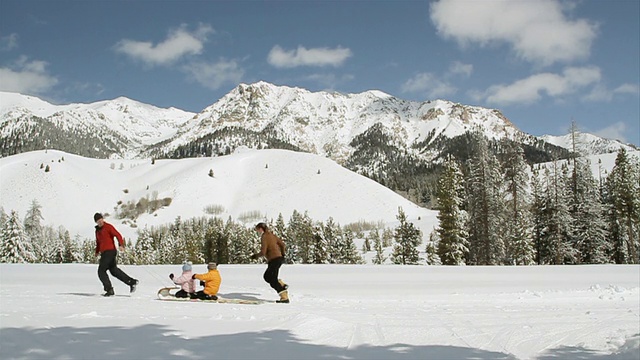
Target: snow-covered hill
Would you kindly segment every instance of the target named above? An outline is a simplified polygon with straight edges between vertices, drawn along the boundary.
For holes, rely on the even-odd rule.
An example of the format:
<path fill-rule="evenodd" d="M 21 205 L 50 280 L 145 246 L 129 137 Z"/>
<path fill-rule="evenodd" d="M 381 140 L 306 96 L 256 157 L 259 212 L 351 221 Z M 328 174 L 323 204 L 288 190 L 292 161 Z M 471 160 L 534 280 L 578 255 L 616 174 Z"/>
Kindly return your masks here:
<path fill-rule="evenodd" d="M 540 138 L 551 144 L 573 151 L 573 145 L 575 141 L 575 150 L 582 155 L 594 155 L 612 153 L 617 152 L 620 148 L 624 148 L 629 151 L 639 150 L 638 148 L 632 145 L 622 143 L 616 140 L 602 138 L 589 133 L 577 132 L 574 141 L 572 134 L 560 136 L 545 135 Z"/>
<path fill-rule="evenodd" d="M 411 222 L 423 230 L 425 239 L 436 223 L 435 212 L 419 207 L 376 182 L 343 168 L 331 160 L 312 154 L 279 150 L 250 150 L 243 149 L 229 156 L 172 160 L 127 160 L 90 159 L 58 151 L 37 151 L 15 155 L 0 159 L 0 204 L 6 212 L 17 210 L 22 218 L 35 198 L 41 206 L 45 224 L 62 225 L 74 235 L 93 237 L 93 214 L 98 211 L 113 214 L 109 219 L 129 238 L 135 238 L 136 229 L 115 219 L 115 209 L 119 203 L 136 203 L 143 198 L 156 199 L 172 198 L 171 204 L 151 214 L 142 214 L 133 225 L 138 227 L 171 223 L 178 215 L 184 219 L 206 215 L 205 207 L 223 209 L 219 216 L 225 219 L 230 216 L 236 219 L 249 218 L 253 223 L 252 214 L 258 214 L 263 219 L 276 219 L 280 212 L 288 220 L 293 211 L 308 212 L 311 219 L 323 221 L 331 217 L 343 226 L 360 220 L 395 224 L 398 207 L 402 207 Z"/>

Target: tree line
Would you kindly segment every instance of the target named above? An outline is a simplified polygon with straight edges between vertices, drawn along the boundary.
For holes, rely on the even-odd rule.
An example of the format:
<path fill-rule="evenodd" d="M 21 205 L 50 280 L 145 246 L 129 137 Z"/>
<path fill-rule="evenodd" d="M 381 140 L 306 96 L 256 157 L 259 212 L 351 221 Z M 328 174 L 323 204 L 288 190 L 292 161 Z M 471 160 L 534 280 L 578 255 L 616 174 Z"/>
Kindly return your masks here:
<path fill-rule="evenodd" d="M 373 264 L 393 263 L 397 264 L 496 265 L 638 263 L 640 252 L 640 164 L 637 158 L 620 149 L 610 174 L 602 172 L 595 178 L 589 161 L 578 157 L 532 166 L 527 163 L 523 148 L 513 142 L 491 150 L 487 139 L 480 135 L 469 151 L 473 156 L 463 162 L 450 155 L 443 163 L 435 191 L 438 225 L 431 234 L 423 234 L 408 220 L 402 209 L 398 209 L 398 227 L 391 229 L 366 223 L 359 227 L 342 226 L 330 218 L 325 221 L 315 221 L 306 213 L 295 211 L 286 222 L 281 213 L 277 219 L 269 221 L 270 228 L 287 243 L 287 263 L 316 264 L 363 264 L 367 256 Z M 188 219 L 176 218 L 172 224 L 139 228 L 137 240 L 122 253 L 120 261 L 125 264 L 177 264 L 186 260 L 195 263 L 252 263 L 248 256 L 259 248 L 259 239 L 251 227 L 230 218 L 223 220 L 215 215 Z M 41 206 L 35 200 L 22 220 L 15 210 L 7 214 L 0 208 L 0 262 L 41 262 L 46 263 L 95 262 L 95 240 L 72 237 L 63 227 L 42 226 Z M 357 239 L 362 245 L 360 249 L 355 245 Z"/>
<path fill-rule="evenodd" d="M 433 247 L 443 265 L 497 265 L 633 263 L 637 265 L 640 252 L 639 240 L 640 230 L 640 161 L 621 148 L 617 153 L 615 165 L 609 174 L 600 173 L 596 179 L 588 161 L 576 156 L 569 159 L 531 167 L 525 161 L 522 149 L 514 143 L 504 148 L 496 155 L 489 151 L 486 139 L 481 136 L 475 144 L 474 155 L 464 164 L 451 156 L 446 160 L 437 187 L 437 204 L 439 225 L 432 237 Z"/>
<path fill-rule="evenodd" d="M 421 241 L 421 233 L 408 220 L 400 207 L 398 217 L 400 224 L 395 230 L 380 228 L 378 224 L 362 222 L 343 227 L 331 218 L 324 222 L 315 221 L 306 213 L 294 211 L 287 223 L 281 213 L 278 218 L 269 222 L 269 227 L 287 243 L 286 259 L 287 263 L 315 264 L 365 264 L 364 252 L 375 252 L 372 263 L 381 264 L 388 260 L 403 264 L 419 262 L 417 246 Z M 125 247 L 125 251 L 120 253 L 120 262 L 124 264 L 179 264 L 185 261 L 196 263 L 243 264 L 257 262 L 249 257 L 260 248 L 260 240 L 252 228 L 234 220 L 230 217 L 225 221 L 219 217 L 204 216 L 184 220 L 179 217 L 171 224 L 156 226 L 148 226 L 138 230 L 137 240 Z M 41 206 L 34 200 L 23 221 L 15 210 L 7 214 L 0 208 L 0 262 L 11 263 L 95 263 L 95 239 L 81 239 L 79 235 L 72 239 L 65 227 L 42 226 Z M 387 256 L 384 250 L 395 243 L 393 253 Z M 354 242 L 355 238 L 362 239 L 362 246 L 359 250 Z"/>

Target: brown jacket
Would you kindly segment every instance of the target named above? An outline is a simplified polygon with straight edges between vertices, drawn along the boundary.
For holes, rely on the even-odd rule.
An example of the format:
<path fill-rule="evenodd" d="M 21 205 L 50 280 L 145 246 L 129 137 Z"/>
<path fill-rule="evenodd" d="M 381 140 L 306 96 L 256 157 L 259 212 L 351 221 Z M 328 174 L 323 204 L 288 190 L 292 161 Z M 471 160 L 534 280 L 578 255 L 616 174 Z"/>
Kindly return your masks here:
<path fill-rule="evenodd" d="M 284 257 L 285 253 L 285 245 L 283 241 L 278 237 L 270 231 L 267 231 L 262 234 L 261 239 L 261 250 L 256 256 L 265 256 L 268 262 L 276 258 L 280 257 Z"/>

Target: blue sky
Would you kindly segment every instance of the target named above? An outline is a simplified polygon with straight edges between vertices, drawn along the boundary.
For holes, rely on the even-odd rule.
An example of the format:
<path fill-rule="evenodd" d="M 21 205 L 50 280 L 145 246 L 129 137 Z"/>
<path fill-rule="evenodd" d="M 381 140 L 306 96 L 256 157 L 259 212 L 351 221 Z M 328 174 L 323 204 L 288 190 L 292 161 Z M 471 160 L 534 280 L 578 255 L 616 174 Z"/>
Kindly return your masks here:
<path fill-rule="evenodd" d="M 567 133 L 573 118 L 581 130 L 640 145 L 639 87 L 640 83 L 640 0 L 594 0 L 572 1 L 541 0 L 335 1 L 285 1 L 95 0 L 91 1 L 33 0 L 0 0 L 0 90 L 35 95 L 54 103 L 91 102 L 124 96 L 160 107 L 176 107 L 197 113 L 240 84 L 263 80 L 277 85 L 298 86 L 312 91 L 327 90 L 350 93 L 376 89 L 404 99 L 422 101 L 436 98 L 501 110 L 518 128 L 535 135 Z"/>

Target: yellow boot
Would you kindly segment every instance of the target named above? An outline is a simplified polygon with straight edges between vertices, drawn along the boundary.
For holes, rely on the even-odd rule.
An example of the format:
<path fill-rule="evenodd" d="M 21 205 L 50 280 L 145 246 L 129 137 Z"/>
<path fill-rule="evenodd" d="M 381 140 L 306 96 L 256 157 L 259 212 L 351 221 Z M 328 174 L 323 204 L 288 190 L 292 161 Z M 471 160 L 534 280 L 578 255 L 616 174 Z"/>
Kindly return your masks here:
<path fill-rule="evenodd" d="M 284 290 L 279 293 L 280 297 L 280 299 L 275 302 L 277 303 L 288 303 L 290 302 L 288 296 L 288 291 L 286 290 Z"/>

